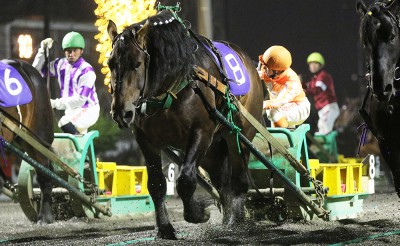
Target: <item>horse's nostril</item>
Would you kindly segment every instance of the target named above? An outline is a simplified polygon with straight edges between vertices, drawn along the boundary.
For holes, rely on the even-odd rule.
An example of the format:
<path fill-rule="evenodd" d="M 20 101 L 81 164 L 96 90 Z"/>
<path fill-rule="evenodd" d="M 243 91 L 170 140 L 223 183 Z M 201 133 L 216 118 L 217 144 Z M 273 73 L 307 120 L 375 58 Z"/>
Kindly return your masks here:
<path fill-rule="evenodd" d="M 124 115 L 123 119 L 125 123 L 129 123 L 127 124 L 131 123 L 132 120 L 134 115 L 133 116 L 133 111 L 127 111 Z"/>

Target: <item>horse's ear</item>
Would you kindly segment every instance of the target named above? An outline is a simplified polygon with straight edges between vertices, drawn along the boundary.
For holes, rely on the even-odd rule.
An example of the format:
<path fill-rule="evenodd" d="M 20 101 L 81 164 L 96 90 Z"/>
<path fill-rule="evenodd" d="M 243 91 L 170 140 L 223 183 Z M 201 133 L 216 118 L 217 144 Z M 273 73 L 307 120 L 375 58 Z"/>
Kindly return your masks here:
<path fill-rule="evenodd" d="M 114 39 L 118 34 L 116 25 L 111 19 L 108 24 L 107 29 L 109 36 L 111 40 L 115 40 Z"/>
<path fill-rule="evenodd" d="M 364 4 L 363 0 L 357 0 L 356 5 L 356 9 L 358 13 L 361 16 L 359 17 L 363 17 L 366 14 L 367 10 L 365 3 Z"/>
<path fill-rule="evenodd" d="M 148 30 L 150 26 L 149 21 L 145 21 L 147 22 L 138 30 L 140 31 L 137 31 L 136 38 L 138 43 L 142 46 L 144 45 L 145 38 L 147 34 Z"/>

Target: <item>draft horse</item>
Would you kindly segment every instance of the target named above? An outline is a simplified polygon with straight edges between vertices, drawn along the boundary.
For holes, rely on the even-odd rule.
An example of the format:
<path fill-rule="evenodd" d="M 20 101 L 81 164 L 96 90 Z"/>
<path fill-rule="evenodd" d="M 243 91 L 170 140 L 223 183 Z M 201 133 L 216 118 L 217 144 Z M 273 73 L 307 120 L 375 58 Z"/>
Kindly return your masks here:
<path fill-rule="evenodd" d="M 203 68 L 222 82 L 220 70 L 207 50 L 201 43 L 206 39 L 195 34 L 189 34 L 188 29 L 174 17 L 175 12 L 164 10 L 144 21 L 131 25 L 119 34 L 113 21 L 109 21 L 108 33 L 113 43 L 113 48 L 108 61 L 111 72 L 111 90 L 112 96 L 111 115 L 120 127 L 132 127 L 145 159 L 149 175 L 148 188 L 155 206 L 156 220 L 159 238 L 176 239 L 175 231 L 169 220 L 165 205 L 166 183 L 161 164 L 161 151 L 169 146 L 182 151 L 185 155 L 177 182 L 177 191 L 183 202 L 185 220 L 192 223 L 203 223 L 209 219 L 209 213 L 205 208 L 205 204 L 193 196 L 196 186 L 196 169 L 200 165 L 208 172 L 213 184 L 220 193 L 224 224 L 231 225 L 244 220 L 244 207 L 248 185 L 247 168 L 249 152 L 243 144 L 239 155 L 236 137 L 210 113 L 210 109 L 216 108 L 222 111 L 224 106 L 224 95 L 218 93 L 194 76 L 193 66 L 197 65 Z M 237 54 L 243 62 L 251 79 L 251 85 L 247 94 L 237 98 L 254 117 L 261 120 L 263 94 L 262 83 L 250 58 L 237 46 L 227 43 Z M 149 105 L 150 101 L 157 100 L 174 88 L 185 82 L 189 84 L 174 95 L 174 100 L 168 109 L 147 106 L 146 112 L 143 111 L 144 104 Z M 252 140 L 257 131 L 239 114 L 235 114 L 234 120 L 248 139 Z"/>
<path fill-rule="evenodd" d="M 400 197 L 400 124 L 400 79 L 399 75 L 400 53 L 400 23 L 399 19 L 400 7 L 399 1 L 392 0 L 382 1 L 377 1 L 367 8 L 362 0 L 357 0 L 357 12 L 361 15 L 360 36 L 362 45 L 366 58 L 369 78 L 368 91 L 360 111 L 361 114 L 371 131 L 377 139 L 383 157 L 388 164 L 392 172 L 396 191 Z M 369 109 L 364 109 L 367 104 Z"/>
<path fill-rule="evenodd" d="M 31 134 L 31 135 L 39 140 L 49 149 L 54 137 L 52 109 L 45 81 L 37 70 L 29 64 L 20 60 L 1 60 L 0 62 L 10 65 L 17 70 L 31 91 L 32 97 L 32 101 L 18 107 L 1 107 L 0 112 L 6 115 L 9 119 L 13 119 L 18 125 L 25 126 Z M 40 209 L 38 212 L 37 223 L 53 223 L 53 217 L 51 207 L 51 201 L 52 183 L 50 179 L 38 172 L 37 173 L 37 178 L 41 191 L 41 196 Z M 50 167 L 50 163 L 48 159 L 25 142 L 3 125 L 1 128 L 1 136 L 7 141 L 17 143 L 31 157 L 46 167 Z"/>

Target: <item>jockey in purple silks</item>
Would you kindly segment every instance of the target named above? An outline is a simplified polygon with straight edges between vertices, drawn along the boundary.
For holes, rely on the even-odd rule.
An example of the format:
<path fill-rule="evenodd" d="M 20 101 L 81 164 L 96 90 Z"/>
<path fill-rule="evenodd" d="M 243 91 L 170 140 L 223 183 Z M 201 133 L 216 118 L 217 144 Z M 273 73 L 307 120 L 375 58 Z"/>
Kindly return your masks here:
<path fill-rule="evenodd" d="M 83 36 L 76 32 L 70 32 L 63 37 L 62 46 L 65 53 L 65 58 L 59 58 L 50 62 L 49 66 L 50 70 L 50 75 L 57 77 L 61 91 L 61 97 L 56 99 L 51 99 L 51 107 L 58 110 L 65 110 L 65 115 L 59 120 L 58 125 L 64 132 L 74 134 L 82 134 L 86 133 L 88 128 L 96 123 L 99 117 L 100 108 L 95 86 L 96 75 L 92 66 L 84 60 L 81 56 L 85 47 L 85 42 Z M 47 68 L 44 67 L 45 57 L 44 51 L 51 48 L 54 39 L 48 38 L 43 40 L 33 63 L 33 66 L 44 75 Z"/>

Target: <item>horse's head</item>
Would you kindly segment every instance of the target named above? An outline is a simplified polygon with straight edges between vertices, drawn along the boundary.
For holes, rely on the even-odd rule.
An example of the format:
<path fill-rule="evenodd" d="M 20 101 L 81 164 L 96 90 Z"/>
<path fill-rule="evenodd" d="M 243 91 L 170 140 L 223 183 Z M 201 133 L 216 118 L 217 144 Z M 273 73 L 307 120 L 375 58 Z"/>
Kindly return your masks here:
<path fill-rule="evenodd" d="M 400 56 L 399 19 L 398 15 L 400 8 L 399 4 L 395 0 L 382 1 L 378 1 L 367 8 L 362 0 L 357 0 L 357 10 L 361 17 L 360 36 L 362 44 L 367 60 L 368 68 L 371 78 L 371 86 L 373 94 L 379 100 L 387 100 L 395 90 L 400 90 L 400 83 L 396 81 L 400 74 L 398 65 Z"/>
<path fill-rule="evenodd" d="M 113 48 L 109 58 L 108 63 L 111 73 L 111 85 L 112 101 L 111 110 L 112 118 L 117 122 L 119 127 L 128 127 L 133 123 L 135 116 L 136 106 L 145 92 L 148 75 L 147 73 L 149 64 L 149 56 L 146 50 L 146 45 L 145 40 L 147 29 L 147 24 L 141 27 L 129 29 L 129 28 L 118 34 L 116 26 L 113 21 L 109 21 L 107 29 L 109 35 L 113 43 Z"/>
<path fill-rule="evenodd" d="M 348 128 L 353 129 L 355 130 L 357 126 L 361 125 L 360 120 L 358 113 L 358 110 L 361 104 L 360 98 L 356 97 L 358 98 L 346 98 L 345 101 L 340 110 L 340 113 L 334 124 L 335 128 L 338 132 L 343 132 L 347 130 Z"/>

